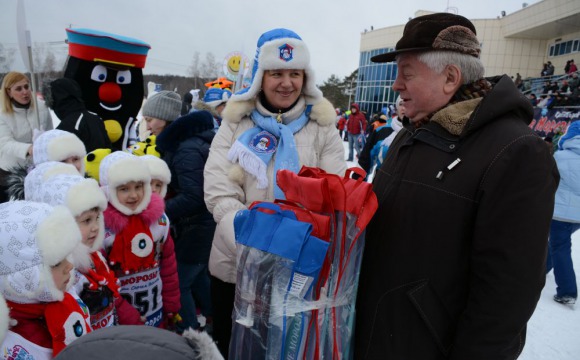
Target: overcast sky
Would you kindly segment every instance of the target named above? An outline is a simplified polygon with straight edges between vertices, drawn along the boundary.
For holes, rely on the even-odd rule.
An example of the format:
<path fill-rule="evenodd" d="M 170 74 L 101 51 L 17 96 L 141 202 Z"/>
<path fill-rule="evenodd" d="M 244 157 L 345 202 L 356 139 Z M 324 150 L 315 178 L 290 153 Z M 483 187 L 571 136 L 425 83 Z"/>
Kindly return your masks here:
<path fill-rule="evenodd" d="M 196 50 L 203 56 L 210 51 L 221 63 L 229 52 L 240 51 L 253 58 L 257 39 L 264 32 L 276 27 L 286 27 L 298 33 L 307 44 L 311 53 L 311 59 L 319 85 L 333 73 L 341 78 L 348 75 L 358 67 L 360 34 L 372 26 L 376 29 L 389 26 L 403 24 L 418 10 L 443 11 L 450 7 L 455 12 L 472 19 L 499 17 L 502 10 L 509 14 L 522 8 L 522 3 L 534 4 L 539 0 L 355 0 L 250 0 L 244 1 L 220 0 L 24 0 L 27 27 L 34 43 L 44 43 L 58 56 L 65 57 L 67 48 L 62 42 L 66 37 L 65 28 L 70 26 L 95 29 L 140 39 L 151 45 L 144 73 L 149 74 L 173 74 L 186 75 Z M 0 0 L 0 41 L 5 47 L 17 48 L 16 22 L 16 0 Z M 18 54 L 14 63 L 14 70 L 24 71 L 23 62 Z"/>

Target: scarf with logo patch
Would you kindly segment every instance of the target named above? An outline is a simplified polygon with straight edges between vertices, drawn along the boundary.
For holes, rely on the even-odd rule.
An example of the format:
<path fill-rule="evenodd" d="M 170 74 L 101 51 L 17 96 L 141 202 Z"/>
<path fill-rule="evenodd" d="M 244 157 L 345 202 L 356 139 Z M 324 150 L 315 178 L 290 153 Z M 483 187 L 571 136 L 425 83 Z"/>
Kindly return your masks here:
<path fill-rule="evenodd" d="M 250 116 L 256 127 L 247 130 L 235 141 L 228 153 L 228 160 L 234 163 L 238 162 L 241 167 L 257 179 L 257 189 L 264 189 L 268 187 L 267 167 L 275 153 L 274 172 L 274 196 L 278 199 L 285 199 L 284 194 L 275 181 L 277 171 L 283 169 L 289 170 L 296 173 L 300 170 L 300 164 L 294 138 L 294 134 L 301 130 L 308 122 L 311 109 L 310 104 L 299 118 L 285 125 L 271 116 L 264 116 L 255 109 Z"/>

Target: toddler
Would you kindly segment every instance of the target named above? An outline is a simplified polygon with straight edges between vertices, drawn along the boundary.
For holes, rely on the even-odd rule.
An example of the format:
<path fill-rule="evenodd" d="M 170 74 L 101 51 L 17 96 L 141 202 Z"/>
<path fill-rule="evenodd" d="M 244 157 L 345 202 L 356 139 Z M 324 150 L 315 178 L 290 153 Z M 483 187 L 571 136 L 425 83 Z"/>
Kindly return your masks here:
<path fill-rule="evenodd" d="M 169 231 L 169 222 L 164 212 L 164 203 L 162 198 L 151 190 L 151 176 L 145 163 L 137 157 L 126 152 L 117 151 L 106 156 L 100 164 L 99 179 L 109 203 L 104 215 L 106 232 L 104 242 L 108 261 L 121 283 L 120 292 L 146 319 L 146 325 L 159 327 L 166 320 L 179 310 L 179 289 L 176 271 L 175 256 L 171 245 L 168 241 Z"/>
<path fill-rule="evenodd" d="M 55 161 L 67 163 L 75 166 L 80 174 L 84 175 L 84 158 L 86 154 L 85 144 L 74 134 L 63 130 L 54 129 L 43 132 L 33 142 L 33 153 L 32 151 L 33 162 L 35 166 L 48 161 Z"/>
<path fill-rule="evenodd" d="M 71 175 L 59 174 L 52 177 L 41 184 L 39 189 L 33 193 L 32 201 L 46 202 L 51 205 L 65 205 L 71 212 L 81 232 L 84 252 L 75 252 L 73 258 L 76 269 L 74 284 L 75 291 L 89 308 L 91 319 L 91 326 L 93 330 L 103 327 L 113 326 L 119 323 L 124 325 L 143 324 L 139 313 L 118 294 L 118 280 L 113 272 L 109 268 L 101 252 L 104 236 L 104 223 L 102 213 L 106 208 L 107 201 L 102 191 L 96 181 L 92 179 L 86 179 L 78 175 Z M 117 321 L 117 308 L 123 309 Z"/>
<path fill-rule="evenodd" d="M 81 234 L 69 210 L 62 206 L 53 207 L 47 204 L 27 201 L 13 201 L 0 205 L 0 291 L 7 301 L 12 326 L 7 333 L 2 346 L 2 353 L 12 359 L 50 359 L 55 356 L 67 345 L 79 337 L 91 331 L 88 311 L 82 302 L 66 291 L 71 284 L 74 269 L 69 257 L 81 241 Z"/>

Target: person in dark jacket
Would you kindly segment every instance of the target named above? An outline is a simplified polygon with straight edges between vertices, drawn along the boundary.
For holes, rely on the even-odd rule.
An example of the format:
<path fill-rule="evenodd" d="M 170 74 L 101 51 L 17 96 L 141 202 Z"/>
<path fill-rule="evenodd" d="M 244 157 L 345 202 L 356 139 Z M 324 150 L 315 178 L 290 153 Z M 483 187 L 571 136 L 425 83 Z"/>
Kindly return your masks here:
<path fill-rule="evenodd" d="M 484 68 L 479 58 L 480 46 L 473 23 L 461 16 L 447 13 L 436 13 L 409 20 L 394 51 L 372 57 L 373 62 L 397 61 L 398 73 L 393 89 L 399 92 L 406 110 L 404 126 L 390 146 L 383 164 L 377 171 L 372 185 L 380 204 L 367 229 L 357 297 L 354 354 L 355 359 L 454 359 L 516 359 L 524 348 L 527 322 L 534 311 L 545 281 L 545 265 L 547 241 L 559 177 L 556 165 L 545 144 L 528 126 L 533 116 L 532 106 L 507 75 L 483 79 Z"/>
<path fill-rule="evenodd" d="M 111 142 L 107 134 L 103 120 L 96 114 L 88 111 L 82 98 L 82 92 L 80 86 L 75 80 L 68 78 L 60 78 L 50 82 L 45 89 L 45 101 L 48 107 L 51 108 L 60 120 L 59 125 L 55 128 L 70 132 L 76 135 L 84 144 L 87 152 L 103 148 L 111 148 Z"/>
<path fill-rule="evenodd" d="M 181 112 L 181 115 L 185 115 L 189 113 L 190 112 L 192 108 L 192 104 L 193 96 L 190 92 L 186 92 L 183 96 Z"/>
<path fill-rule="evenodd" d="M 197 319 L 196 308 L 199 307 L 208 324 L 211 323 L 212 315 L 210 292 L 210 279 L 208 269 L 208 264 L 212 241 L 216 225 L 211 214 L 205 205 L 203 188 L 204 182 L 203 172 L 211 143 L 215 134 L 212 114 L 206 111 L 195 111 L 177 119 L 166 127 L 157 137 L 157 145 L 171 172 L 171 180 L 166 201 L 166 212 L 173 226 L 181 296 L 181 309 L 180 314 L 183 319 L 183 328 L 199 329 L 200 325 Z"/>
<path fill-rule="evenodd" d="M 375 146 L 380 142 L 390 135 L 394 131 L 390 125 L 387 125 L 387 119 L 386 115 L 382 114 L 375 123 L 378 123 L 375 129 L 370 133 L 363 149 L 359 157 L 358 162 L 361 167 L 366 171 L 368 175 L 372 169 L 373 165 L 373 159 L 371 153 Z"/>

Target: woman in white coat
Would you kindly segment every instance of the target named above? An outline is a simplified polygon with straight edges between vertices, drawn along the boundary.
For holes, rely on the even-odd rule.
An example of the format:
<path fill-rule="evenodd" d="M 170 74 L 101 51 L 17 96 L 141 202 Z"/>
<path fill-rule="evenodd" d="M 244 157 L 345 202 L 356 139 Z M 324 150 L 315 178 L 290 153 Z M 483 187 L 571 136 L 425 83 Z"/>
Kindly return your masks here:
<path fill-rule="evenodd" d="M 246 209 L 253 201 L 272 201 L 276 198 L 283 198 L 283 194 L 275 182 L 275 171 L 282 169 L 298 172 L 302 166 L 318 167 L 329 173 L 344 175 L 346 168 L 343 145 L 334 123 L 336 115 L 333 105 L 323 98 L 321 91 L 315 85 L 314 73 L 310 65 L 309 53 L 305 44 L 297 34 L 288 29 L 274 29 L 263 34 L 258 41 L 256 55 L 253 65 L 251 85 L 232 96 L 223 112 L 222 124 L 212 143 L 209 156 L 204 171 L 204 191 L 205 201 L 217 224 L 210 255 L 209 268 L 212 278 L 212 298 L 214 309 L 214 337 L 222 353 L 226 356 L 229 343 L 236 276 L 236 246 L 232 221 L 238 210 Z"/>
<path fill-rule="evenodd" d="M 0 96 L 1 107 L 0 118 L 0 203 L 5 200 L 4 180 L 6 173 L 18 167 L 26 166 L 32 154 L 33 130 L 45 131 L 53 128 L 52 122 L 49 111 L 42 101 L 35 101 L 38 108 L 38 117 L 35 107 L 35 103 L 29 79 L 23 73 L 15 72 L 8 72 L 2 82 L 2 92 Z"/>

